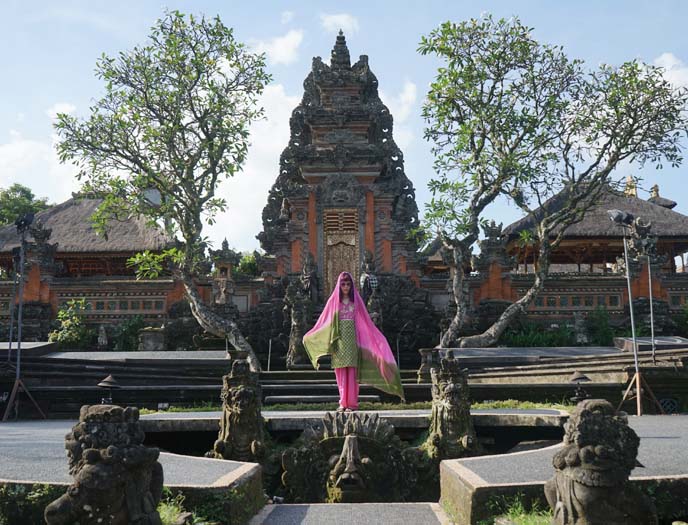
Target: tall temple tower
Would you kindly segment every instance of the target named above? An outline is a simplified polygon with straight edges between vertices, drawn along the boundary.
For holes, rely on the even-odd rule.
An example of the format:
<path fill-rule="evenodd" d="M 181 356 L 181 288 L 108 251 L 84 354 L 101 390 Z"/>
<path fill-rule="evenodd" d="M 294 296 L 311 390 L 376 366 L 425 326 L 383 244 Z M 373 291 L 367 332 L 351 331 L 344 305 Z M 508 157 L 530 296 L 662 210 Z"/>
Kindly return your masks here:
<path fill-rule="evenodd" d="M 368 56 L 362 55 L 352 67 L 344 35 L 339 31 L 328 67 L 319 56 L 313 59 L 312 70 L 305 80 L 303 100 L 293 111 L 290 120 L 290 141 L 280 157 L 280 172 L 269 193 L 268 202 L 263 211 L 263 231 L 257 236 L 264 250 L 276 258 L 276 274 L 283 275 L 300 271 L 309 251 L 317 263 L 325 297 L 331 292 L 340 271 L 350 271 L 357 281 L 365 251 L 371 252 L 379 272 L 408 276 L 416 282 L 419 274 L 415 242 L 409 239 L 409 231 L 418 225 L 418 213 L 413 185 L 404 172 L 403 154 L 393 140 L 393 117 L 378 96 L 378 81 L 368 66 Z"/>

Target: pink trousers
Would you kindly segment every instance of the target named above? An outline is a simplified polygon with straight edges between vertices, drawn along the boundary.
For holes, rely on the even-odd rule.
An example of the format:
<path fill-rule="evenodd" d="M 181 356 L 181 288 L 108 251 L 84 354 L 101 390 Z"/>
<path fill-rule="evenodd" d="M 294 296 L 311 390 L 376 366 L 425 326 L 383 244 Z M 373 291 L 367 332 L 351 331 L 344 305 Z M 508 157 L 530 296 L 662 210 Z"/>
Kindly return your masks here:
<path fill-rule="evenodd" d="M 340 399 L 339 403 L 341 407 L 354 410 L 358 409 L 358 403 L 359 385 L 357 381 L 357 371 L 356 367 L 347 367 L 343 368 L 334 368 L 339 391 Z"/>

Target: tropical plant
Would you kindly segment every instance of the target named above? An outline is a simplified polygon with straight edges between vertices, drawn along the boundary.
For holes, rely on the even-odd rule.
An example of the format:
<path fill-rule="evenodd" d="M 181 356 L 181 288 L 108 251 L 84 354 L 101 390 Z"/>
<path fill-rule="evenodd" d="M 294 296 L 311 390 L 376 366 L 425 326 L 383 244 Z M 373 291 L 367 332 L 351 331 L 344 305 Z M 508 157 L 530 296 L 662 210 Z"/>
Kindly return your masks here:
<path fill-rule="evenodd" d="M 62 346 L 82 348 L 93 342 L 95 335 L 95 331 L 87 326 L 84 319 L 87 308 L 87 304 L 85 298 L 68 300 L 58 311 L 57 316 L 59 327 L 55 330 L 49 333 L 49 341 L 56 342 Z"/>
<path fill-rule="evenodd" d="M 663 160 L 674 166 L 681 162 L 682 136 L 688 127 L 686 111 L 688 89 L 671 87 L 661 68 L 631 60 L 618 66 L 603 65 L 586 72 L 581 61 L 569 59 L 560 47 L 539 43 L 517 17 L 496 20 L 489 15 L 459 23 L 445 22 L 420 41 L 419 52 L 425 55 L 434 55 L 444 62 L 431 85 L 422 112 L 427 124 L 424 136 L 433 143 L 436 175 L 429 183 L 432 198 L 426 207 L 424 222 L 425 231 L 438 231 L 453 270 L 452 292 L 458 309 L 443 337 L 440 346 L 489 346 L 526 309 L 543 287 L 549 271 L 550 254 L 560 243 L 568 226 L 579 221 L 612 182 L 612 173 L 620 163 L 651 163 L 661 167 Z M 532 287 L 505 311 L 483 334 L 461 337 L 469 307 L 469 292 L 464 269 L 470 266 L 471 249 L 477 241 L 486 210 L 500 197 L 506 198 L 533 219 L 536 265 Z"/>
<path fill-rule="evenodd" d="M 151 224 L 165 224 L 169 232 L 179 236 L 178 245 L 161 253 L 145 252 L 134 258 L 139 277 L 154 277 L 169 267 L 183 283 L 194 316 L 205 330 L 248 352 L 252 367 L 260 370 L 260 364 L 236 323 L 217 314 L 204 303 L 193 279 L 204 271 L 206 241 L 203 235 L 204 223 L 213 224 L 216 214 L 226 208 L 226 201 L 216 195 L 219 182 L 240 172 L 247 155 L 250 124 L 264 115 L 257 101 L 270 77 L 265 71 L 265 56 L 249 51 L 217 17 L 210 19 L 169 11 L 152 27 L 149 42 L 113 57 L 103 55 L 96 65 L 96 75 L 104 81 L 105 96 L 92 105 L 90 118 L 83 120 L 60 113 L 55 126 L 60 139 L 56 147 L 61 161 L 74 161 L 80 169 L 78 176 L 85 192 L 104 199 L 93 219 L 99 230 L 107 230 L 107 221 L 133 215 L 146 217 Z"/>
<path fill-rule="evenodd" d="M 16 183 L 5 189 L 0 189 L 0 225 L 11 224 L 18 218 L 28 213 L 36 213 L 48 207 L 47 198 L 36 199 L 31 189 L 21 184 Z"/>

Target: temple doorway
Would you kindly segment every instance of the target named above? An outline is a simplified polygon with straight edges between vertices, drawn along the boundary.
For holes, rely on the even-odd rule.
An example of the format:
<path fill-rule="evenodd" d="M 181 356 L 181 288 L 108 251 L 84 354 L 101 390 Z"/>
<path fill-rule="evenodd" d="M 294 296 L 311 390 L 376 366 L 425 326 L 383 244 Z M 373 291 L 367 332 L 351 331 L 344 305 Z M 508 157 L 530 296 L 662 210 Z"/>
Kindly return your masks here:
<path fill-rule="evenodd" d="M 324 256 L 325 280 L 325 297 L 329 296 L 335 286 L 338 275 L 344 271 L 350 272 L 354 279 L 354 283 L 358 283 L 359 267 L 358 210 L 354 208 L 347 209 L 329 209 L 324 211 L 324 228 L 325 252 Z"/>

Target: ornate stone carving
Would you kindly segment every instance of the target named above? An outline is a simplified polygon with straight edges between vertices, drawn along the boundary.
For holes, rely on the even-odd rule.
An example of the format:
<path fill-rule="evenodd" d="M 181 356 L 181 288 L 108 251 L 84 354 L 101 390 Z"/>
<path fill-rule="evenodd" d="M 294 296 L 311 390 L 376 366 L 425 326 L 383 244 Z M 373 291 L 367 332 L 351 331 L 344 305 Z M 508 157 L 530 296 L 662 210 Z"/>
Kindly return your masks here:
<path fill-rule="evenodd" d="M 38 264 L 42 277 L 47 277 L 56 275 L 63 270 L 63 263 L 55 261 L 58 246 L 57 242 L 52 244 L 48 242 L 52 233 L 52 229 L 44 227 L 42 222 L 38 220 L 28 229 L 35 242 L 31 242 L 27 243 L 27 271 L 30 264 Z"/>
<path fill-rule="evenodd" d="M 421 363 L 417 373 L 417 383 L 428 383 L 432 382 L 431 370 L 435 367 L 439 367 L 439 362 L 440 356 L 438 348 L 422 348 L 418 350 L 421 356 Z"/>
<path fill-rule="evenodd" d="M 327 413 L 319 426 L 306 429 L 295 447 L 288 448 L 282 455 L 282 481 L 291 500 L 297 502 L 333 502 L 403 501 L 413 488 L 416 474 L 414 450 L 404 449 L 392 426 L 374 414 L 355 413 L 351 414 Z"/>
<path fill-rule="evenodd" d="M 258 461 L 264 454 L 264 438 L 263 419 L 261 413 L 262 397 L 257 373 L 250 370 L 246 352 L 237 351 L 230 374 L 223 377 L 223 386 L 221 396 L 223 404 L 223 412 L 220 424 L 219 438 L 215 442 L 212 450 L 206 453 L 206 457 L 244 461 Z"/>
<path fill-rule="evenodd" d="M 564 447 L 556 453 L 553 459 L 555 474 L 545 485 L 545 495 L 554 513 L 553 523 L 559 525 L 652 525 L 657 523 L 656 512 L 649 498 L 628 483 L 629 474 L 637 464 L 636 458 L 640 439 L 628 425 L 625 413 L 617 413 L 607 400 L 592 399 L 580 402 L 565 425 Z"/>
<path fill-rule="evenodd" d="M 267 204 L 263 211 L 263 231 L 258 236 L 262 247 L 271 255 L 284 255 L 287 260 L 284 267 L 289 267 L 288 247 L 295 233 L 287 231 L 281 218 L 281 205 L 285 198 L 292 202 L 308 199 L 310 191 L 316 190 L 316 211 L 318 218 L 322 218 L 324 209 L 335 207 L 357 208 L 360 225 L 365 219 L 365 191 L 371 191 L 392 201 L 392 215 L 389 227 L 397 244 L 409 243 L 408 253 L 414 253 L 415 243 L 407 238 L 410 229 L 418 225 L 418 213 L 413 186 L 404 171 L 403 155 L 393 140 L 393 118 L 379 96 L 377 79 L 370 69 L 367 56 L 363 55 L 352 65 L 344 34 L 339 34 L 328 66 L 319 56 L 313 59 L 311 72 L 305 80 L 303 98 L 291 115 L 289 144 L 280 157 L 279 174 L 269 193 Z M 356 258 L 354 267 L 345 268 L 349 271 L 357 270 L 360 261 Z M 362 183 L 363 175 L 368 180 Z"/>
<path fill-rule="evenodd" d="M 313 304 L 317 304 L 320 299 L 320 286 L 317 266 L 312 254 L 308 251 L 302 269 L 300 280 L 301 287 L 305 295 Z"/>
<path fill-rule="evenodd" d="M 375 263 L 373 253 L 366 249 L 364 256 L 364 261 L 361 266 L 361 274 L 359 279 L 360 291 L 363 301 L 367 304 L 374 291 L 378 288 L 379 281 L 375 273 Z"/>
<path fill-rule="evenodd" d="M 651 229 L 652 225 L 651 221 L 644 222 L 641 217 L 636 217 L 630 227 L 630 237 L 623 242 L 627 242 L 630 273 L 633 277 L 640 272 L 643 264 L 650 263 L 653 274 L 657 275 L 662 267 L 668 260 L 668 255 L 657 253 L 657 237 L 651 233 Z M 625 271 L 625 262 L 622 256 L 617 259 L 617 268 L 621 271 Z"/>
<path fill-rule="evenodd" d="M 131 407 L 124 408 L 110 405 L 86 405 L 81 408 L 79 421 L 66 437 L 65 447 L 68 453 L 70 474 L 75 478 L 65 494 L 47 506 L 45 512 L 45 519 L 48 524 L 66 524 L 79 523 L 83 525 L 109 524 L 114 525 L 158 525 L 162 523 L 156 509 L 162 495 L 163 479 L 162 465 L 158 462 L 159 449 L 143 446 L 144 434 L 140 427 L 138 409 Z"/>
<path fill-rule="evenodd" d="M 313 303 L 307 294 L 307 290 L 302 286 L 300 282 L 291 282 L 287 288 L 284 298 L 284 312 L 289 321 L 290 326 L 288 351 L 286 360 L 287 368 L 290 369 L 298 367 L 302 365 L 310 365 L 310 361 L 303 344 L 303 338 L 310 326 L 313 312 Z"/>
<path fill-rule="evenodd" d="M 473 270 L 483 273 L 487 272 L 492 264 L 496 263 L 506 270 L 512 269 L 515 263 L 514 258 L 509 256 L 506 250 L 507 236 L 502 233 L 502 224 L 497 224 L 493 220 L 483 225 L 483 229 L 485 236 L 484 240 L 479 241 L 480 254 L 472 258 L 472 264 Z"/>
<path fill-rule="evenodd" d="M 106 349 L 108 345 L 108 338 L 106 329 L 105 325 L 101 324 L 98 329 L 97 341 L 98 349 L 102 350 Z"/>
<path fill-rule="evenodd" d="M 469 455 L 474 455 L 479 452 L 479 446 L 474 428 L 471 420 L 469 394 L 467 380 L 467 371 L 460 368 L 458 360 L 454 358 L 453 351 L 449 350 L 445 357 L 441 358 L 439 366 L 431 369 L 432 385 L 432 410 L 428 437 L 422 448 L 427 451 L 429 457 L 435 460 L 453 459 Z"/>

